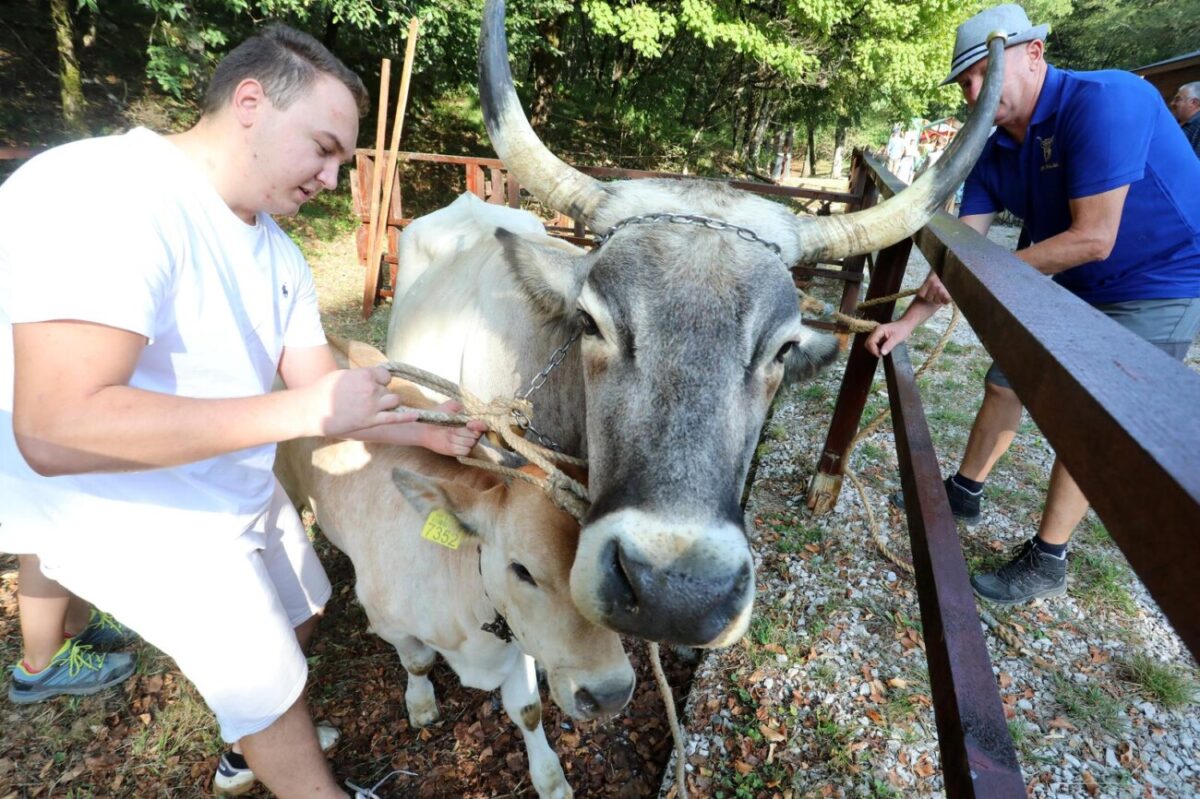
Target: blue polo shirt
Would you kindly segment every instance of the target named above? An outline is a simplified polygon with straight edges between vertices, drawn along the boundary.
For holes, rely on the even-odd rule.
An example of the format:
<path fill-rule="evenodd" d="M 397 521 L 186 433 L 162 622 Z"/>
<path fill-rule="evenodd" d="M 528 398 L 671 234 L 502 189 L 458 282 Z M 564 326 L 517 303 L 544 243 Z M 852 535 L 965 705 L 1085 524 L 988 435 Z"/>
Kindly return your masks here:
<path fill-rule="evenodd" d="M 1023 220 L 1035 244 L 1067 230 L 1072 222 L 1068 201 L 1130 185 L 1114 247 L 1108 258 L 1073 267 L 1053 276 L 1056 282 L 1092 304 L 1141 299 L 1191 298 L 1200 296 L 1200 163 L 1158 92 L 1149 83 L 1130 73 L 1119 71 L 1072 72 L 1049 66 L 1024 142 L 1018 145 L 1002 128 L 996 128 L 966 182 L 960 216 L 989 213 L 1005 209 Z"/>

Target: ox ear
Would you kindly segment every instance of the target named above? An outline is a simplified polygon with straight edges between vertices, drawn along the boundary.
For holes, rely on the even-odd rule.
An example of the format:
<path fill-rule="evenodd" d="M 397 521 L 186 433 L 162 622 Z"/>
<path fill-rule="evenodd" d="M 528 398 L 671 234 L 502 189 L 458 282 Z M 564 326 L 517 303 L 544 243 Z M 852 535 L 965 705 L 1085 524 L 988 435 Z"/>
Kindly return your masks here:
<path fill-rule="evenodd" d="M 586 255 L 560 245 L 536 243 L 502 228 L 497 228 L 495 235 L 501 244 L 506 263 L 537 314 L 545 321 L 558 321 L 572 313 L 590 265 Z"/>
<path fill-rule="evenodd" d="M 392 477 L 394 483 L 410 506 L 423 518 L 428 518 L 433 511 L 441 510 L 453 516 L 467 535 L 487 538 L 487 525 L 483 523 L 489 498 L 499 489 L 503 492 L 505 485 L 501 485 L 485 491 L 453 481 L 436 479 L 407 469 L 393 468 Z"/>
<path fill-rule="evenodd" d="M 838 340 L 834 337 L 806 328 L 798 345 L 792 348 L 785 358 L 784 386 L 809 379 L 835 359 L 838 351 Z"/>

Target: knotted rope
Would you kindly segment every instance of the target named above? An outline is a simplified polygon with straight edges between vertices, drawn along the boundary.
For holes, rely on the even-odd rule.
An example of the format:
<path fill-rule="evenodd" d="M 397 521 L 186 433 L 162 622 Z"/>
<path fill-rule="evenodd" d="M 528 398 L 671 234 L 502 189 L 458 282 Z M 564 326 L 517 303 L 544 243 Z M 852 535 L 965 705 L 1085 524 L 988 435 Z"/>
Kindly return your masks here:
<path fill-rule="evenodd" d="M 557 507 L 581 521 L 588 508 L 587 488 L 563 472 L 556 464 L 565 464 L 585 467 L 587 462 L 526 440 L 516 421 L 516 412 L 528 419 L 532 414 L 532 405 L 528 400 L 519 398 L 500 398 L 484 401 L 456 384 L 414 366 L 389 361 L 383 366 L 394 376 L 431 389 L 461 402 L 465 411 L 459 415 L 425 409 L 397 408 L 398 412 L 413 411 L 420 421 L 443 425 L 462 425 L 471 420 L 482 421 L 501 438 L 503 444 L 542 470 L 547 476 L 542 478 L 485 461 L 463 456 L 457 458 L 462 463 L 524 480 L 541 487 Z"/>
<path fill-rule="evenodd" d="M 800 307 L 802 311 L 818 316 L 831 316 L 852 332 L 857 333 L 870 332 L 879 326 L 879 322 L 864 319 L 860 317 L 848 315 L 834 309 L 831 304 L 822 302 L 801 290 L 797 289 L 800 299 Z M 859 311 L 866 308 L 887 303 L 893 302 L 899 299 L 915 295 L 918 289 L 911 289 L 865 301 L 858 304 L 855 309 Z"/>

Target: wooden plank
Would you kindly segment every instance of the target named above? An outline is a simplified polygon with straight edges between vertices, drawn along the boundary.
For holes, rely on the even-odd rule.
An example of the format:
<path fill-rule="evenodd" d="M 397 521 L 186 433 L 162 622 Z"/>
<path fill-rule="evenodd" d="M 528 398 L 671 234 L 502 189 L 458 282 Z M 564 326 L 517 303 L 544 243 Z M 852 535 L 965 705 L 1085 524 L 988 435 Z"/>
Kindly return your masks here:
<path fill-rule="evenodd" d="M 506 185 L 507 203 L 510 208 L 520 208 L 520 186 L 518 181 L 514 175 L 510 172 L 506 172 Z"/>
<path fill-rule="evenodd" d="M 469 163 L 464 166 L 465 174 L 465 190 L 474 194 L 481 199 L 484 199 L 484 181 L 482 168 L 477 164 L 473 163 Z"/>
<path fill-rule="evenodd" d="M 31 158 L 45 151 L 50 148 L 44 147 L 0 147 L 0 160 L 22 160 Z"/>
<path fill-rule="evenodd" d="M 982 342 L 1003 370 L 1023 403 L 1092 505 L 1129 562 L 1192 653 L 1200 660 L 1200 605 L 1196 603 L 1194 583 L 1200 571 L 1200 549 L 1195 543 L 1200 517 L 1200 376 L 1059 287 L 1010 253 L 942 212 L 917 237 L 919 246 Z"/>
<path fill-rule="evenodd" d="M 790 187 L 744 181 L 696 176 L 687 176 L 676 173 L 583 166 L 575 165 L 576 169 L 593 177 L 626 179 L 653 178 L 684 179 L 717 182 L 757 194 L 786 197 L 801 200 L 818 200 L 830 202 L 856 204 L 861 201 L 861 196 L 850 192 L 836 192 L 800 187 Z M 401 152 L 397 155 L 401 161 L 407 161 L 462 165 L 480 168 L 505 168 L 504 162 L 495 158 L 468 156 L 460 156 L 415 152 Z M 360 150 L 356 152 L 371 152 L 368 150 Z"/>
<path fill-rule="evenodd" d="M 506 198 L 503 188 L 504 182 L 502 170 L 496 167 L 489 167 L 490 187 L 490 191 L 487 198 L 488 202 L 494 204 L 504 204 Z"/>
<path fill-rule="evenodd" d="M 861 272 L 855 273 L 838 270 L 802 265 L 789 267 L 793 275 L 805 275 L 811 277 L 815 277 L 855 283 L 861 283 L 865 277 Z"/>
<path fill-rule="evenodd" d="M 1007 725 L 960 546 L 956 524 L 949 507 L 937 459 L 905 346 L 901 345 L 884 359 L 916 578 L 925 647 L 947 797 L 996 797 L 1000 799 L 1024 799 L 1025 787 Z"/>

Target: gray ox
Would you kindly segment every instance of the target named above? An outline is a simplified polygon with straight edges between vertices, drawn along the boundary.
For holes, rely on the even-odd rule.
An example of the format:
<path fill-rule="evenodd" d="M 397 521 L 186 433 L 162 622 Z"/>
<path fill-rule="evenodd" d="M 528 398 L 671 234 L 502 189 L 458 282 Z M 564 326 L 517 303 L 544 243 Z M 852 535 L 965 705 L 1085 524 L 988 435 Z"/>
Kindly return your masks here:
<path fill-rule="evenodd" d="M 616 633 L 585 620 L 572 604 L 568 582 L 578 538 L 578 523 L 554 507 L 539 488 L 517 480 L 510 482 L 419 448 L 313 438 L 281 443 L 275 469 L 291 499 L 311 505 L 325 536 L 354 562 L 357 595 L 375 632 L 395 647 L 408 676 L 405 701 L 411 725 L 424 728 L 440 718 L 433 686 L 427 675 L 440 653 L 466 687 L 500 691 L 504 708 L 525 739 L 533 785 L 542 799 L 569 799 L 573 793 L 543 731 L 535 660 L 545 668 L 552 698 L 568 715 L 585 721 L 618 712 L 630 698 L 636 678 Z M 459 519 L 466 533 L 456 550 L 421 538 L 423 523 L 438 508 Z M 365 345 L 350 345 L 353 365 L 375 365 L 383 355 Z M 394 380 L 391 387 L 411 406 L 429 407 L 412 387 Z M 514 638 L 507 642 L 490 631 L 498 618 L 506 619 Z"/>
<path fill-rule="evenodd" d="M 587 254 L 553 241 L 526 217 L 510 212 L 503 219 L 456 204 L 411 225 L 401 239 L 401 285 L 390 318 L 387 354 L 392 359 L 421 365 L 485 398 L 524 392 L 560 347 L 581 331 L 582 337 L 533 395 L 536 431 L 590 462 L 591 511 L 585 522 L 571 578 L 572 596 L 583 615 L 612 629 L 657 641 L 712 647 L 734 642 L 748 626 L 754 591 L 752 562 L 739 507 L 740 493 L 766 412 L 781 383 L 810 375 L 835 357 L 834 342 L 803 327 L 788 264 L 838 259 L 888 246 L 922 227 L 963 178 L 985 142 L 998 97 L 1004 50 L 994 42 L 988 80 L 978 108 L 946 156 L 909 189 L 873 208 L 846 215 L 798 218 L 779 204 L 711 182 L 691 180 L 638 180 L 600 183 L 567 166 L 548 151 L 528 126 L 513 88 L 503 30 L 503 1 L 488 0 L 480 43 L 480 94 L 490 140 L 512 174 L 540 200 L 606 236 L 601 247 Z M 707 224 L 647 218 L 660 211 L 705 216 Z"/>

